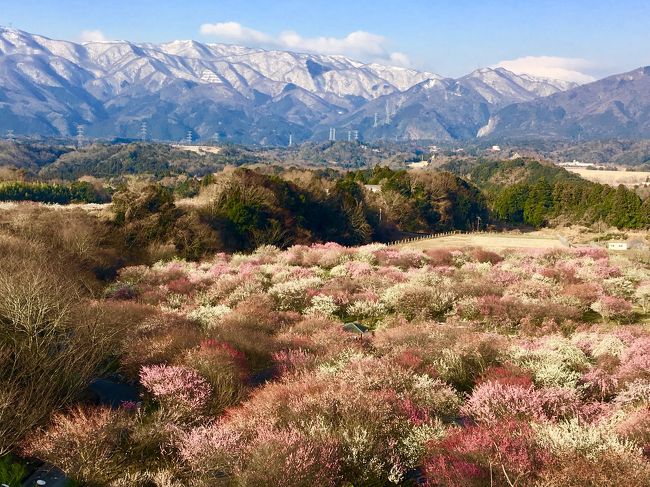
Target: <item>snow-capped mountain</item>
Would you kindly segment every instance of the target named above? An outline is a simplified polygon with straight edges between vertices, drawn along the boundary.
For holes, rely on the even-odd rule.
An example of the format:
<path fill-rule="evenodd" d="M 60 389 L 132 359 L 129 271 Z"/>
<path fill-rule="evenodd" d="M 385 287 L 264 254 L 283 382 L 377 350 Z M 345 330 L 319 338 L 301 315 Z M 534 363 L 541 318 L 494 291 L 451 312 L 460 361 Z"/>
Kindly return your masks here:
<path fill-rule="evenodd" d="M 478 69 L 459 79 L 462 84 L 475 90 L 480 94 L 491 104 L 497 106 L 503 106 L 514 103 L 532 100 L 539 97 L 547 96 L 576 87 L 578 83 L 544 78 L 538 78 L 523 74 L 518 75 L 498 66 L 497 68 L 484 68 Z"/>
<path fill-rule="evenodd" d="M 510 103 L 527 101 L 569 88 L 557 82 L 516 75 L 501 68 L 479 70 L 459 80 L 452 80 L 432 73 L 354 61 L 343 56 L 305 54 L 190 41 L 177 41 L 161 44 L 136 44 L 126 41 L 78 43 L 55 40 L 14 29 L 0 28 L 0 131 L 11 129 L 17 134 L 74 135 L 78 125 L 84 125 L 86 134 L 97 137 L 137 137 L 143 121 L 147 122 L 150 136 L 162 139 L 180 139 L 192 130 L 194 137 L 206 138 L 214 136 L 238 142 L 284 143 L 292 132 L 296 141 L 318 137 L 331 126 L 359 130 L 362 137 L 455 138 L 473 135 L 476 127 L 484 126 L 493 111 Z M 375 123 L 375 114 L 379 112 L 383 124 Z"/>

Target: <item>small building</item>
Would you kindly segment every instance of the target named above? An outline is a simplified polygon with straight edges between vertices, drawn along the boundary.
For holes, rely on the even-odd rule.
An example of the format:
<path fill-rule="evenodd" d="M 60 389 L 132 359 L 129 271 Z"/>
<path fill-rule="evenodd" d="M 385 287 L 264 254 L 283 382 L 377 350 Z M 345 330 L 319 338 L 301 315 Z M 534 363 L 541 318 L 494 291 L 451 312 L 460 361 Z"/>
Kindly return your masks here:
<path fill-rule="evenodd" d="M 498 145 L 493 145 L 490 150 L 493 152 L 500 152 L 501 150 L 500 146 Z"/>
<path fill-rule="evenodd" d="M 370 185 L 366 184 L 368 185 L 364 185 L 364 188 L 369 191 L 375 193 L 380 193 L 382 189 L 381 190 L 381 185 Z"/>
<path fill-rule="evenodd" d="M 629 246 L 627 241 L 611 241 L 606 244 L 608 245 L 607 246 L 608 250 L 620 251 L 624 251 L 628 250 Z"/>
<path fill-rule="evenodd" d="M 413 162 L 408 164 L 409 167 L 413 169 L 421 169 L 425 168 L 429 166 L 429 161 L 427 160 L 423 160 L 425 161 Z"/>
<path fill-rule="evenodd" d="M 569 162 L 564 162 L 557 164 L 561 167 L 586 168 L 594 168 L 596 164 L 592 163 L 586 163 L 578 161 L 574 159 L 573 161 Z"/>

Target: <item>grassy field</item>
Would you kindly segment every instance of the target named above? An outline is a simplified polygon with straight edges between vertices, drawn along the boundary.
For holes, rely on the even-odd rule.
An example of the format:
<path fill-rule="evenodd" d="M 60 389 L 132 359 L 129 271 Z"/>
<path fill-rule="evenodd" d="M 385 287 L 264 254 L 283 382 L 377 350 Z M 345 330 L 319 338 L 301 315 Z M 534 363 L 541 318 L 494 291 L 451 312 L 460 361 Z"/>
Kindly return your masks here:
<path fill-rule="evenodd" d="M 547 232 L 532 232 L 527 234 L 462 234 L 430 239 L 426 239 L 399 245 L 400 248 L 419 249 L 449 248 L 473 246 L 487 249 L 498 250 L 514 248 L 542 249 L 557 248 L 567 248 L 554 234 Z"/>
<path fill-rule="evenodd" d="M 587 180 L 594 182 L 613 186 L 617 186 L 621 184 L 627 186 L 646 185 L 650 186 L 650 172 L 646 171 L 623 171 L 601 170 L 595 170 L 580 168 L 566 168 L 567 170 L 576 174 Z"/>

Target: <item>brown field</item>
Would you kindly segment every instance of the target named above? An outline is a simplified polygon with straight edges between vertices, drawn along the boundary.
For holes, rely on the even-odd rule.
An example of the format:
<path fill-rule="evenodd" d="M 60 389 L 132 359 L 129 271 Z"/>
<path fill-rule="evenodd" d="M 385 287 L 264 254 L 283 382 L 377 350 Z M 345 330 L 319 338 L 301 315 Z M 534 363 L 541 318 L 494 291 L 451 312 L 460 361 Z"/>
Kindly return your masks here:
<path fill-rule="evenodd" d="M 632 187 L 638 185 L 650 186 L 650 172 L 646 171 L 624 171 L 602 170 L 596 170 L 580 168 L 565 168 L 569 171 L 579 175 L 583 178 L 590 181 L 613 186 L 617 186 L 621 184 Z"/>
<path fill-rule="evenodd" d="M 516 234 L 512 233 L 504 234 L 462 234 L 422 240 L 399 245 L 400 248 L 419 249 L 449 248 L 473 246 L 497 250 L 515 248 L 541 249 L 558 248 L 567 248 L 557 236 L 549 232 L 532 232 L 527 234 Z"/>
<path fill-rule="evenodd" d="M 220 147 L 200 145 L 174 145 L 173 147 L 179 150 L 182 150 L 192 152 L 199 154 L 204 154 L 208 153 L 212 154 L 216 154 L 220 153 L 222 149 Z"/>

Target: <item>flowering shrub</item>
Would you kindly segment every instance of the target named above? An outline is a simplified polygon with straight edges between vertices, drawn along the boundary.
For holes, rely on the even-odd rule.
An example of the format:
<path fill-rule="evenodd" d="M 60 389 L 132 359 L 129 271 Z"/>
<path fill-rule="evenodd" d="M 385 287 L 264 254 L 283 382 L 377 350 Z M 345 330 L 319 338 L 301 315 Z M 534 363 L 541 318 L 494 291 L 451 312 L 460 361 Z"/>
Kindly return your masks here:
<path fill-rule="evenodd" d="M 366 300 L 362 301 L 355 301 L 346 308 L 346 312 L 348 316 L 371 323 L 376 323 L 384 317 L 387 313 L 386 306 L 381 301 L 375 301 Z"/>
<path fill-rule="evenodd" d="M 203 341 L 200 347 L 189 351 L 184 360 L 185 364 L 200 373 L 210 386 L 211 392 L 209 403 L 213 412 L 220 412 L 236 404 L 244 397 L 246 390 L 245 382 L 248 377 L 246 359 L 243 353 L 226 343 L 212 339 Z"/>
<path fill-rule="evenodd" d="M 470 397 L 464 406 L 463 412 L 479 422 L 486 423 L 494 423 L 506 419 L 532 420 L 539 421 L 545 419 L 541 398 L 532 386 L 526 387 L 511 385 L 507 385 L 497 382 L 485 382 L 475 387 Z"/>
<path fill-rule="evenodd" d="M 205 407 L 209 401 L 212 389 L 208 382 L 195 371 L 187 367 L 179 366 L 156 365 L 143 367 L 140 373 L 140 380 L 143 386 L 161 403 L 169 407 L 178 407 L 184 410 L 199 411 Z"/>
<path fill-rule="evenodd" d="M 591 305 L 591 309 L 598 313 L 606 320 L 628 321 L 632 315 L 632 307 L 630 303 L 624 299 L 606 295 L 599 298 L 596 302 Z"/>
<path fill-rule="evenodd" d="M 606 424 L 594 425 L 582 425 L 576 418 L 568 421 L 552 424 L 540 424 L 534 426 L 541 444 L 552 453 L 559 456 L 577 453 L 591 459 L 597 458 L 601 453 L 636 454 L 640 453 L 638 446 L 617 436 L 610 425 Z"/>
<path fill-rule="evenodd" d="M 203 305 L 197 308 L 188 314 L 189 318 L 197 321 L 207 328 L 213 328 L 218 325 L 219 321 L 227 314 L 231 311 L 231 308 L 225 305 L 220 304 L 215 306 L 207 305 Z"/>
<path fill-rule="evenodd" d="M 409 320 L 417 318 L 426 319 L 432 319 L 441 318 L 453 308 L 455 296 L 451 291 L 437 287 L 417 285 L 418 284 L 403 283 L 405 284 L 398 284 L 386 290 L 382 298 L 389 308 L 402 314 Z"/>
<path fill-rule="evenodd" d="M 311 302 L 309 307 L 304 310 L 304 313 L 310 315 L 315 315 L 332 316 L 338 311 L 339 307 L 335 301 L 334 297 L 328 295 L 320 294 L 311 298 Z"/>
<path fill-rule="evenodd" d="M 305 308 L 308 303 L 308 298 L 307 291 L 318 287 L 322 282 L 320 278 L 314 277 L 274 284 L 268 291 L 269 295 L 276 299 L 278 303 L 278 308 L 282 310 L 292 310 L 299 311 Z"/>
<path fill-rule="evenodd" d="M 537 474 L 548 460 L 548 455 L 539 447 L 535 433 L 525 422 L 509 421 L 500 425 L 490 426 L 475 426 L 453 430 L 443 439 L 430 445 L 428 454 L 424 464 L 424 471 L 429 485 L 433 486 L 442 484 L 453 486 L 476 485 L 513 485 L 521 480 L 524 484 L 532 484 Z"/>

